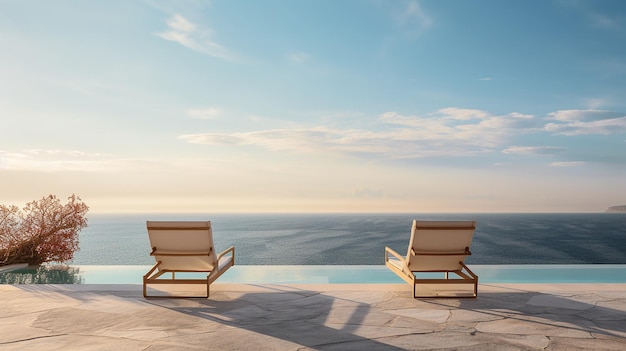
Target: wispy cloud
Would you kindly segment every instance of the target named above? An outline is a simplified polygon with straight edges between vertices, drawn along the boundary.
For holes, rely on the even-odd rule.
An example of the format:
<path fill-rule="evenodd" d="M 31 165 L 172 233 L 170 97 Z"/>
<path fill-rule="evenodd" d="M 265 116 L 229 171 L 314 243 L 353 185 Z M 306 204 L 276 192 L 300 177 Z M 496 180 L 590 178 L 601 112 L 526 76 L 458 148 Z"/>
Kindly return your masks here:
<path fill-rule="evenodd" d="M 433 25 L 433 19 L 421 8 L 420 3 L 416 0 L 408 2 L 405 7 L 396 12 L 395 18 L 398 25 L 410 35 L 418 35 Z"/>
<path fill-rule="evenodd" d="M 512 146 L 502 150 L 502 153 L 507 154 L 532 155 L 553 155 L 556 153 L 562 152 L 566 149 L 561 147 L 547 146 Z"/>
<path fill-rule="evenodd" d="M 604 29 L 613 31 L 624 32 L 626 31 L 626 21 L 623 15 L 619 15 L 619 17 L 614 15 L 597 12 L 593 12 L 588 14 L 589 17 L 593 26 Z"/>
<path fill-rule="evenodd" d="M 110 154 L 90 153 L 73 150 L 47 150 L 33 149 L 14 152 L 0 150 L 0 170 L 21 171 L 40 171 L 47 172 L 70 171 L 105 171 L 119 168 L 114 166 L 115 161 Z"/>
<path fill-rule="evenodd" d="M 351 195 L 356 198 L 368 198 L 379 199 L 384 197 L 385 193 L 382 191 L 378 189 L 360 188 L 355 188 L 354 190 L 353 188 Z"/>
<path fill-rule="evenodd" d="M 293 52 L 288 55 L 287 57 L 290 62 L 300 64 L 307 62 L 310 58 L 310 56 L 308 53 L 300 51 L 296 51 L 298 52 Z"/>
<path fill-rule="evenodd" d="M 487 119 L 492 116 L 488 112 L 480 110 L 470 109 L 464 109 L 451 107 L 449 108 L 444 108 L 437 111 L 445 117 L 451 118 L 457 120 Z"/>
<path fill-rule="evenodd" d="M 174 41 L 188 48 L 201 53 L 227 60 L 235 60 L 236 56 L 227 49 L 213 40 L 213 32 L 210 28 L 198 26 L 179 14 L 174 14 L 166 23 L 169 30 L 155 34 L 165 40 Z"/>
<path fill-rule="evenodd" d="M 220 133 L 208 133 L 181 135 L 180 138 L 191 143 L 213 145 L 256 145 L 274 151 L 286 151 L 312 153 L 331 150 L 341 152 L 383 152 L 387 147 L 368 143 L 374 140 L 379 141 L 383 136 L 372 132 L 355 130 L 340 130 L 324 127 L 316 127 L 305 129 L 278 129 L 241 133 L 224 134 Z"/>
<path fill-rule="evenodd" d="M 607 115 L 611 112 L 603 110 L 596 110 L 591 109 L 587 110 L 561 110 L 554 112 L 548 114 L 548 119 L 552 119 L 560 121 L 572 121 L 593 120 L 597 120 L 602 119 L 607 117 Z"/>
<path fill-rule="evenodd" d="M 586 162 L 580 161 L 570 161 L 568 162 L 553 162 L 549 164 L 552 167 L 575 167 L 582 166 L 586 164 Z"/>
<path fill-rule="evenodd" d="M 409 1 L 374 1 L 374 3 L 387 13 L 393 22 L 393 24 L 399 32 L 411 38 L 417 37 L 433 26 L 434 22 L 433 18 L 422 8 L 419 1 L 415 0 L 411 0 Z"/>
<path fill-rule="evenodd" d="M 113 154 L 101 153 L 91 153 L 75 150 L 64 150 L 52 149 L 48 150 L 36 149 L 13 151 L 0 150 L 0 171 L 20 171 L 44 173 L 73 172 L 104 173 L 118 172 L 127 173 L 137 172 L 162 173 L 164 169 L 168 170 L 188 168 L 198 169 L 216 163 L 213 157 L 210 162 L 200 162 L 196 159 L 190 160 L 182 158 L 169 159 L 165 158 L 120 158 Z"/>
<path fill-rule="evenodd" d="M 591 110 L 562 110 L 551 113 L 543 120 L 517 111 L 499 116 L 483 110 L 449 107 L 424 115 L 405 115 L 391 111 L 382 114 L 365 129 L 351 128 L 334 128 L 327 126 L 283 128 L 234 133 L 200 133 L 180 135 L 180 139 L 190 143 L 212 145 L 251 146 L 273 151 L 304 153 L 346 154 L 367 157 L 391 159 L 438 157 L 476 156 L 481 154 L 562 156 L 568 152 L 568 147 L 541 145 L 535 146 L 511 145 L 512 141 L 524 135 L 561 134 L 566 135 L 618 133 L 626 131 L 626 117 L 610 118 L 614 114 L 607 111 Z"/>
<path fill-rule="evenodd" d="M 547 123 L 544 128 L 546 131 L 566 135 L 578 135 L 593 134 L 606 135 L 626 132 L 626 116 L 620 116 L 608 111 L 600 110 L 563 110 L 548 114 L 548 120 L 554 120 L 555 122 Z"/>
<path fill-rule="evenodd" d="M 520 133 L 530 128 L 533 116 L 516 113 L 505 115 L 493 115 L 486 111 L 481 110 L 454 108 L 443 108 L 426 116 L 404 116 L 390 112 L 385 114 L 380 119 L 385 122 L 413 127 L 412 133 L 426 140 L 463 140 L 467 143 L 485 148 L 494 148 L 506 142 L 511 135 Z"/>
<path fill-rule="evenodd" d="M 479 80 L 484 81 L 490 81 L 493 79 L 490 77 L 481 77 L 483 78 L 479 78 Z"/>
<path fill-rule="evenodd" d="M 213 107 L 208 107 L 210 108 L 202 109 L 193 109 L 187 110 L 187 115 L 194 118 L 201 119 L 214 119 L 218 117 L 221 113 L 222 112 L 218 109 Z"/>
<path fill-rule="evenodd" d="M 587 1 L 561 1 L 561 4 L 575 10 L 581 14 L 591 26 L 596 28 L 624 33 L 626 30 L 626 17 L 624 17 L 622 12 L 607 8 L 602 8 L 603 4 L 602 2 Z"/>
<path fill-rule="evenodd" d="M 446 108 L 427 116 L 406 116 L 393 112 L 384 113 L 379 118 L 378 125 L 373 126 L 371 130 L 355 129 L 338 129 L 320 126 L 311 128 L 277 129 L 240 133 L 203 133 L 180 135 L 181 139 L 191 143 L 213 145 L 243 145 L 256 146 L 275 151 L 318 153 L 331 151 L 336 153 L 377 155 L 388 158 L 403 158 L 437 156 L 461 156 L 493 151 L 507 141 L 512 134 L 519 133 L 517 127 L 524 125 L 530 116 L 515 114 L 500 116 L 494 116 L 485 111 L 453 108 Z"/>
<path fill-rule="evenodd" d="M 595 110 L 601 107 L 606 105 L 608 102 L 608 100 L 604 98 L 586 98 L 588 99 L 584 99 L 585 104 L 592 110 Z"/>

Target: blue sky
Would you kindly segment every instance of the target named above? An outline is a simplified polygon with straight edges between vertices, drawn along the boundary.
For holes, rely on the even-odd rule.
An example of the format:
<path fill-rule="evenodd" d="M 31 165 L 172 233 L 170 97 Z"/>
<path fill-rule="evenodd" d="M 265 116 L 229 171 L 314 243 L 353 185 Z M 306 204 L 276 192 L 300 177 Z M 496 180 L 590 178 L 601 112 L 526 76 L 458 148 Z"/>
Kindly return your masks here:
<path fill-rule="evenodd" d="M 51 193 L 63 197 L 76 193 L 96 212 L 593 212 L 626 202 L 626 1 L 348 1 L 60 1 L 0 0 L 0 203 L 20 204 Z"/>

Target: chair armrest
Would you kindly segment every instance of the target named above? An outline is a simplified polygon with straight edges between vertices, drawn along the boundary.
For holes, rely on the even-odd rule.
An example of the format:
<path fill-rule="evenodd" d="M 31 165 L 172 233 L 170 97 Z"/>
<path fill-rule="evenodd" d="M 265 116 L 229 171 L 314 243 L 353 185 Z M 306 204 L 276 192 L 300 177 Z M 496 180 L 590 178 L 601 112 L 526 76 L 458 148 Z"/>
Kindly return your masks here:
<path fill-rule="evenodd" d="M 161 262 L 157 262 L 150 270 L 149 272 L 144 275 L 144 280 L 151 276 L 154 271 L 161 265 Z"/>
<path fill-rule="evenodd" d="M 405 261 L 405 258 L 400 255 L 395 251 L 389 247 L 385 247 L 385 262 L 389 261 L 388 260 L 388 255 L 389 253 L 394 256 L 398 259 L 403 262 Z"/>
<path fill-rule="evenodd" d="M 232 246 L 230 247 L 218 254 L 218 255 L 216 259 L 218 261 L 224 256 L 228 253 L 230 252 L 232 256 L 233 263 L 234 265 L 235 255 L 235 250 L 234 246 Z"/>
<path fill-rule="evenodd" d="M 390 254 L 396 258 L 401 262 L 403 267 L 402 270 L 404 273 L 412 277 L 411 271 L 407 264 L 405 257 L 403 257 L 395 251 L 389 247 L 385 247 L 385 263 L 389 262 L 389 258 L 388 254 Z"/>

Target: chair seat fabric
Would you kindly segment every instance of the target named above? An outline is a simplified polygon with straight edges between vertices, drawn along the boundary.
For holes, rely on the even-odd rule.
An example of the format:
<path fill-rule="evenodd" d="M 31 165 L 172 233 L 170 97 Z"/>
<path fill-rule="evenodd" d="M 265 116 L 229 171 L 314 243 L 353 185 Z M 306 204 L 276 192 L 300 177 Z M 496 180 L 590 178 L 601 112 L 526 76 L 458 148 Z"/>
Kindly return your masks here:
<path fill-rule="evenodd" d="M 216 252 L 213 241 L 211 221 L 147 221 L 146 223 L 151 249 L 151 254 L 155 259 L 156 263 L 150 271 L 144 275 L 143 293 L 144 297 L 148 297 L 147 290 L 147 284 L 207 284 L 206 297 L 209 297 L 209 285 L 221 275 L 230 267 L 234 265 L 235 255 L 234 247 L 229 248 L 220 253 Z M 180 272 L 200 272 L 207 273 L 206 278 L 199 279 L 185 278 L 178 279 L 175 274 Z M 158 279 L 163 275 L 171 274 L 171 279 Z"/>
<path fill-rule="evenodd" d="M 477 297 L 478 278 L 464 263 L 467 256 L 471 255 L 470 246 L 476 226 L 476 221 L 422 221 L 414 220 L 411 229 L 411 235 L 406 256 L 401 256 L 389 247 L 385 248 L 385 265 L 408 283 L 413 285 L 413 296 L 417 298 L 415 284 L 456 284 L 460 282 L 474 285 L 473 293 L 469 297 Z M 417 273 L 435 273 L 437 272 L 446 273 L 443 279 L 435 278 L 417 279 Z M 459 279 L 449 279 L 449 274 L 457 275 Z M 421 295 L 419 297 L 429 297 Z"/>
<path fill-rule="evenodd" d="M 397 268 L 401 270 L 403 270 L 404 267 L 403 262 L 393 257 L 389 257 L 388 262 Z"/>

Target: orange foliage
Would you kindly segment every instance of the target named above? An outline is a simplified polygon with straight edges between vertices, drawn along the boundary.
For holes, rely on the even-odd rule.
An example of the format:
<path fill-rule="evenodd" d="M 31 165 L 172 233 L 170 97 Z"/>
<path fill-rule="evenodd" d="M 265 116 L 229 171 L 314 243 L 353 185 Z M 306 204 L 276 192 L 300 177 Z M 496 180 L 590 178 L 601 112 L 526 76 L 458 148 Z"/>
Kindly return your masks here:
<path fill-rule="evenodd" d="M 79 249 L 78 232 L 87 226 L 87 220 L 85 216 L 89 207 L 78 197 L 73 195 L 68 198 L 68 203 L 63 205 L 57 197 L 52 194 L 37 201 L 30 202 L 21 210 L 16 206 L 11 206 L 0 205 L 0 265 L 5 265 L 17 263 L 27 263 L 31 265 L 36 265 L 48 262 L 64 262 L 72 259 L 74 252 Z"/>

